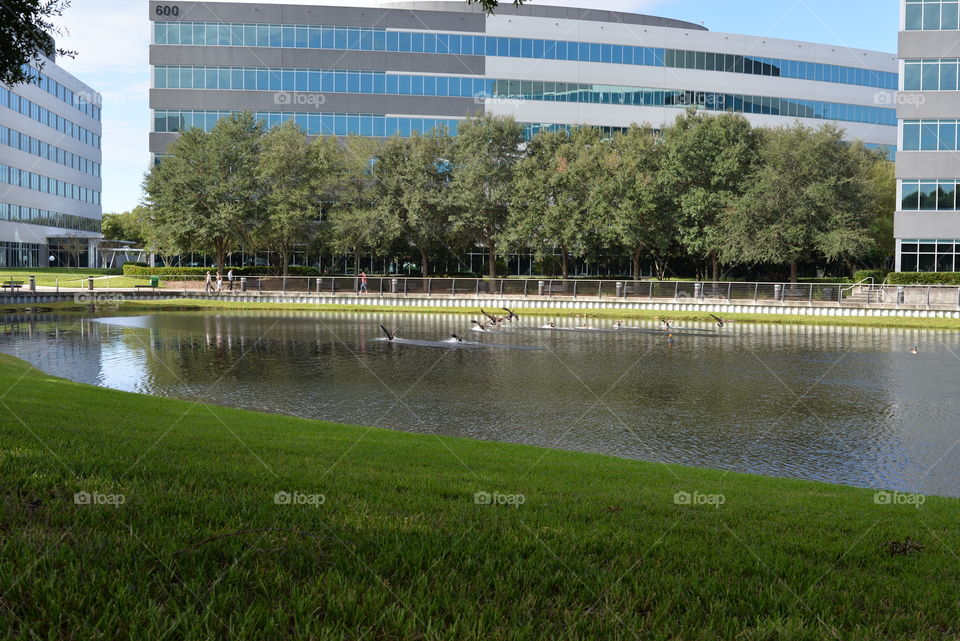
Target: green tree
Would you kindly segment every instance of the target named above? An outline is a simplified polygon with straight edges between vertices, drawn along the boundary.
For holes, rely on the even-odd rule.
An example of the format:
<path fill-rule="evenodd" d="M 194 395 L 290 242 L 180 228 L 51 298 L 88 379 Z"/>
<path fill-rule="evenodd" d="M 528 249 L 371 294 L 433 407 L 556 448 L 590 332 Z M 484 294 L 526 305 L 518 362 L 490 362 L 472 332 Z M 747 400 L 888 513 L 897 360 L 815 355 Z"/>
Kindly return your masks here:
<path fill-rule="evenodd" d="M 746 190 L 750 173 L 757 160 L 758 139 L 749 122 L 741 115 L 728 113 L 717 116 L 704 115 L 691 108 L 676 119 L 675 123 L 664 130 L 665 157 L 663 163 L 664 180 L 662 184 L 672 198 L 678 217 L 678 238 L 680 243 L 691 256 L 708 262 L 712 280 L 718 280 L 720 276 L 720 260 L 725 244 L 720 222 L 724 211 Z"/>
<path fill-rule="evenodd" d="M 496 278 L 497 241 L 505 230 L 513 195 L 514 170 L 521 157 L 521 147 L 524 141 L 522 128 L 513 118 L 486 114 L 461 121 L 454 146 L 454 163 L 452 191 L 456 209 L 451 217 L 454 229 L 478 244 L 485 246 L 488 254 L 488 273 L 491 278 Z"/>
<path fill-rule="evenodd" d="M 329 237 L 328 246 L 336 252 L 350 254 L 354 257 L 354 271 L 359 272 L 361 255 L 366 252 L 386 251 L 397 239 L 400 233 L 400 219 L 396 212 L 377 207 L 376 180 L 375 168 L 381 143 L 374 139 L 351 136 L 343 142 L 343 151 L 338 156 L 338 162 L 334 172 L 335 180 L 334 206 L 329 210 Z"/>
<path fill-rule="evenodd" d="M 404 138 L 395 137 L 386 142 L 378 154 L 374 169 L 376 181 L 377 206 L 384 217 L 398 216 L 402 227 L 401 237 L 420 253 L 421 271 L 424 278 L 430 275 L 430 256 L 447 246 L 450 229 L 451 205 L 450 187 L 451 175 L 452 140 L 445 131 L 435 131 L 427 135 Z"/>
<path fill-rule="evenodd" d="M 72 58 L 76 52 L 57 48 L 53 35 L 59 35 L 63 32 L 53 24 L 52 19 L 62 16 L 65 10 L 70 7 L 70 0 L 3 0 L 0 4 L 0 84 L 13 85 L 30 80 L 33 74 L 26 68 L 28 64 L 40 69 L 44 66 L 44 57 L 51 59 L 56 55 Z"/>
<path fill-rule="evenodd" d="M 290 254 L 295 248 L 309 243 L 318 232 L 324 197 L 330 193 L 341 151 L 334 139 L 320 136 L 310 143 L 305 133 L 292 119 L 264 134 L 256 170 L 263 191 L 259 203 L 261 220 L 256 233 L 258 242 L 278 252 L 281 258 L 281 272 L 284 277 L 289 273 Z"/>
<path fill-rule="evenodd" d="M 659 278 L 664 278 L 676 230 L 671 207 L 662 185 L 662 164 L 665 150 L 656 132 L 648 126 L 634 126 L 625 133 L 614 137 L 609 145 L 601 148 L 596 164 L 599 170 L 593 188 L 591 206 L 604 221 L 605 240 L 612 245 L 625 248 L 629 252 L 633 278 L 639 278 L 642 257 L 646 254 L 652 258 Z"/>
<path fill-rule="evenodd" d="M 864 169 L 867 186 L 867 203 L 874 216 L 870 228 L 870 233 L 874 243 L 874 249 L 868 252 L 863 258 L 871 267 L 885 267 L 894 256 L 896 251 L 894 231 L 894 212 L 898 209 L 895 165 L 883 154 L 864 149 Z"/>
<path fill-rule="evenodd" d="M 131 241 L 142 245 L 145 241 L 145 227 L 148 223 L 149 209 L 141 204 L 129 211 L 120 213 L 104 213 L 102 219 L 102 233 L 105 240 L 120 240 Z"/>
<path fill-rule="evenodd" d="M 241 112 L 220 120 L 209 134 L 194 128 L 182 133 L 168 150 L 172 155 L 153 167 L 147 175 L 144 186 L 147 203 L 154 211 L 154 223 L 163 227 L 177 246 L 186 249 L 200 249 L 211 252 L 216 258 L 218 274 L 222 273 L 228 252 L 246 238 L 254 226 L 258 203 L 262 190 L 258 178 L 258 160 L 265 127 L 249 112 Z"/>
<path fill-rule="evenodd" d="M 499 6 L 500 4 L 499 0 L 467 0 L 468 5 L 478 4 L 487 15 L 492 15 Z M 512 4 L 518 7 L 522 6 L 526 0 L 513 0 Z"/>
<path fill-rule="evenodd" d="M 749 178 L 750 187 L 724 215 L 722 224 L 727 242 L 723 256 L 727 262 L 789 265 L 791 282 L 798 282 L 798 263 L 819 256 L 831 260 L 844 260 L 863 253 L 873 246 L 870 229 L 874 215 L 868 196 L 868 184 L 863 162 L 863 148 L 858 145 L 851 146 L 843 141 L 843 131 L 830 124 L 812 130 L 798 123 L 793 127 L 769 130 L 764 133 L 759 165 Z"/>
<path fill-rule="evenodd" d="M 517 248 L 531 248 L 538 259 L 542 259 L 559 249 L 561 256 L 561 271 L 563 279 L 569 277 L 571 256 L 582 258 L 596 251 L 600 245 L 601 221 L 596 218 L 596 207 L 591 204 L 591 195 L 598 176 L 597 154 L 603 145 L 599 130 L 592 127 L 581 127 L 569 132 L 563 130 L 539 132 L 527 145 L 525 155 L 516 168 L 514 191 L 516 195 L 511 204 L 510 215 L 504 237 L 510 246 Z"/>

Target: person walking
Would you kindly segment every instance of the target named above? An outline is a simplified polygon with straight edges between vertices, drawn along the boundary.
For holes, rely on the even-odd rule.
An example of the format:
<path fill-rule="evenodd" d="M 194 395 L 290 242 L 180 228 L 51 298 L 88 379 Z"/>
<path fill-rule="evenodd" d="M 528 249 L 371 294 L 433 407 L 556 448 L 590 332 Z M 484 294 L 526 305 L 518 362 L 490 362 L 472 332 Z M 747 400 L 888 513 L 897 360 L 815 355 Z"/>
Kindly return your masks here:
<path fill-rule="evenodd" d="M 216 293 L 221 293 L 223 290 L 223 280 L 222 275 L 218 274 L 216 282 L 216 287 L 215 289 Z"/>
<path fill-rule="evenodd" d="M 234 288 L 234 273 L 231 267 L 227 274 L 228 286 L 229 291 L 233 292 Z"/>
<path fill-rule="evenodd" d="M 368 293 L 368 279 L 365 271 L 361 271 L 360 276 L 360 285 L 358 294 L 363 295 L 364 293 Z"/>
<path fill-rule="evenodd" d="M 213 288 L 211 271 L 207 270 L 206 274 L 205 285 L 205 293 L 210 293 Z"/>

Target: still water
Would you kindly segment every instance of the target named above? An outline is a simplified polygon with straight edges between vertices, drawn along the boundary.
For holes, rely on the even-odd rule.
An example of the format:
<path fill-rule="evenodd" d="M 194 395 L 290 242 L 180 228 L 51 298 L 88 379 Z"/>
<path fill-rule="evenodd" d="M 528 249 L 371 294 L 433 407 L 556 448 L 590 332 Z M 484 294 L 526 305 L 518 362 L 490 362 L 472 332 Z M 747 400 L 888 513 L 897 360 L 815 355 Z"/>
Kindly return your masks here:
<path fill-rule="evenodd" d="M 309 312 L 175 312 L 136 316 L 87 318 L 43 315 L 4 317 L 0 350 L 29 361 L 50 374 L 112 388 L 349 423 L 609 454 L 623 457 L 960 497 L 960 333 L 797 326 L 716 326 L 701 324 L 675 328 L 672 343 L 654 323 L 634 323 L 634 329 L 612 331 L 607 321 L 556 320 L 557 329 L 543 328 L 544 319 L 522 318 L 502 332 L 471 332 L 467 316 L 326 314 Z M 403 325 L 401 342 L 387 342 L 378 324 Z"/>

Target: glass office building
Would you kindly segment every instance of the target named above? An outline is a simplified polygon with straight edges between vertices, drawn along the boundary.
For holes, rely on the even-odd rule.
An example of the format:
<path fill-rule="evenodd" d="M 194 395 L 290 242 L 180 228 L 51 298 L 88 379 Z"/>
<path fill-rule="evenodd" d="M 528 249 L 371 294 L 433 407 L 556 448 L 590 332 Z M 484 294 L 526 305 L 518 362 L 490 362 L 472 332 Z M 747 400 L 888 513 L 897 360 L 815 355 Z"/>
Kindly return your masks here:
<path fill-rule="evenodd" d="M 101 138 L 100 95 L 48 59 L 29 69 L 31 80 L 14 86 L 0 84 L 0 267 L 75 266 L 95 266 L 101 226 Z"/>
<path fill-rule="evenodd" d="M 895 234 L 897 246 L 897 269 L 901 271 L 960 271 L 960 201 L 956 198 L 960 182 L 960 150 L 956 132 L 960 124 L 960 88 L 958 84 L 958 52 L 960 48 L 960 21 L 957 1 L 922 0 L 901 0 L 901 32 L 899 36 L 899 55 L 902 67 L 902 91 L 897 100 L 900 134 L 897 168 L 899 205 L 895 217 Z"/>
<path fill-rule="evenodd" d="M 701 25 L 653 16 L 563 7 L 501 5 L 493 17 L 464 2 L 397 2 L 370 8 L 206 2 L 162 2 L 150 1 L 153 129 L 150 143 L 153 154 L 163 155 L 178 132 L 190 127 L 210 128 L 221 118 L 237 110 L 253 111 L 271 127 L 291 118 L 312 135 L 406 136 L 442 125 L 455 134 L 460 120 L 481 112 L 513 116 L 532 133 L 542 129 L 585 124 L 617 130 L 639 122 L 661 127 L 690 105 L 712 112 L 740 111 L 757 125 L 778 126 L 800 121 L 813 126 L 829 121 L 843 126 L 849 136 L 894 154 L 897 141 L 895 94 L 898 87 L 897 60 L 893 54 L 758 37 L 710 32 Z"/>

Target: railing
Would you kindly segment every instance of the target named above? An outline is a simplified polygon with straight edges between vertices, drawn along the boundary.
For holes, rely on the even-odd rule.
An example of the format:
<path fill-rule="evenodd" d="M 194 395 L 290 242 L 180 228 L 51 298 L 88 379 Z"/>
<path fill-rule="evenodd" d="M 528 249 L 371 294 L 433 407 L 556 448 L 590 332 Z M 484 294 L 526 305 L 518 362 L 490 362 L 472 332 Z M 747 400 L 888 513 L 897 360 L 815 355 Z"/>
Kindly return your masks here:
<path fill-rule="evenodd" d="M 874 277 L 869 276 L 845 288 L 841 288 L 839 302 L 843 302 L 845 292 L 849 292 L 851 293 L 859 287 L 862 292 L 862 288 L 865 283 L 869 282 L 871 286 L 875 283 Z M 870 290 L 868 287 L 867 294 L 867 303 L 869 306 L 870 300 Z"/>
<path fill-rule="evenodd" d="M 232 284 L 225 278 L 218 292 L 215 279 L 207 286 L 204 276 L 169 275 L 124 277 L 125 287 L 112 287 L 107 279 L 85 279 L 83 288 L 65 287 L 63 281 L 52 283 L 38 275 L 35 282 L 27 273 L 16 277 L 26 282 L 17 292 L 73 292 L 89 290 L 94 284 L 98 292 L 175 293 L 182 296 L 196 295 L 229 296 L 261 294 L 275 295 L 413 297 L 532 298 L 575 300 L 665 301 L 697 304 L 701 303 L 807 305 L 859 307 L 881 306 L 938 309 L 960 309 L 960 286 L 897 286 L 897 295 L 890 299 L 883 293 L 888 283 L 877 286 L 870 277 L 857 283 L 713 282 L 633 280 L 605 280 L 505 278 L 427 278 L 399 276 L 369 276 L 364 290 L 359 276 L 258 276 L 236 277 Z M 158 289 L 149 287 L 152 277 L 160 280 Z M 132 282 L 141 286 L 134 289 Z"/>

